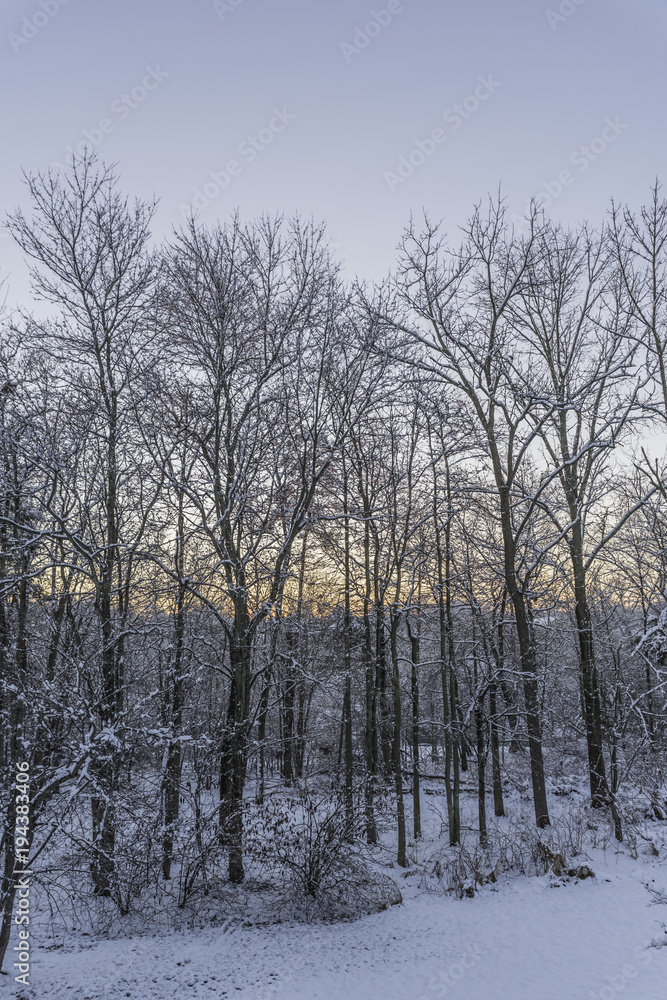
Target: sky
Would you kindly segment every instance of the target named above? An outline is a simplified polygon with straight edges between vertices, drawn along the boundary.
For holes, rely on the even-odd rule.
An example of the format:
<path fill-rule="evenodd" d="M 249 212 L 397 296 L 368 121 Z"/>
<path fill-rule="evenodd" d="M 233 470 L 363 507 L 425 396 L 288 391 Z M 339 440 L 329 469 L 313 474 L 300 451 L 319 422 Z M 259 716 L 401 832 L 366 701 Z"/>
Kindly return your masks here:
<path fill-rule="evenodd" d="M 656 177 L 665 176 L 664 53 L 667 30 L 667 0 L 376 0 L 72 0 L 3 0 L 0 9 L 0 99 L 3 141 L 0 162 L 0 215 L 27 203 L 22 173 L 58 167 L 81 142 L 94 146 L 103 160 L 117 163 L 124 189 L 131 194 L 160 200 L 153 231 L 160 240 L 194 207 L 204 223 L 226 219 L 237 207 L 246 219 L 264 212 L 295 212 L 324 221 L 350 276 L 381 279 L 394 264 L 397 244 L 410 215 L 426 211 L 454 235 L 477 202 L 500 188 L 517 223 L 532 195 L 552 217 L 573 224 L 582 219 L 600 222 L 612 198 L 639 207 Z M 20 254 L 4 231 L 0 240 L 0 275 L 9 303 L 25 302 L 30 290 Z"/>

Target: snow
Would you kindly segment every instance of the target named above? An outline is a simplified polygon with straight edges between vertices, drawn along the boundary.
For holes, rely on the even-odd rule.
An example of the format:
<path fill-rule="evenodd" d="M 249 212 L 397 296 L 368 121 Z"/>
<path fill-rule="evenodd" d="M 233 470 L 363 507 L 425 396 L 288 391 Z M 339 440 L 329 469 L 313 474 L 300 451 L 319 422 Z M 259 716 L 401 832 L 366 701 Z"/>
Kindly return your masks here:
<path fill-rule="evenodd" d="M 305 925 L 296 923 L 247 927 L 238 923 L 207 930 L 84 944 L 82 938 L 60 950 L 35 950 L 29 990 L 2 976 L 0 996 L 79 1000 L 170 1000 L 174 998 L 234 997 L 243 1000 L 529 1000 L 614 1000 L 664 1000 L 667 996 L 667 949 L 650 945 L 665 938 L 660 918 L 667 922 L 665 907 L 653 905 L 643 883 L 653 881 L 662 888 L 665 868 L 662 859 L 632 859 L 626 851 L 616 854 L 614 848 L 587 852 L 597 878 L 559 884 L 553 876 L 512 878 L 481 890 L 470 900 L 424 890 L 416 873 L 403 878 L 394 870 L 404 896 L 403 904 L 350 923 Z"/>

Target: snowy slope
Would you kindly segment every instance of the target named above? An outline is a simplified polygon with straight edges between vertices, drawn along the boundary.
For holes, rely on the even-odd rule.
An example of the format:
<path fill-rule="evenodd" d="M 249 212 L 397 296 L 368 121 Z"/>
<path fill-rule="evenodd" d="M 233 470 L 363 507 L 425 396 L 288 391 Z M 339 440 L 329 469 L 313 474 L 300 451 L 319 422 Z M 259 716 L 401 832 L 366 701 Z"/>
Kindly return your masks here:
<path fill-rule="evenodd" d="M 661 879 L 664 864 L 599 852 L 590 853 L 597 879 L 553 887 L 556 879 L 521 877 L 481 891 L 472 899 L 461 900 L 420 890 L 416 876 L 400 880 L 405 902 L 387 911 L 355 922 L 333 925 L 284 924 L 270 927 L 241 927 L 99 943 L 89 947 L 37 952 L 33 965 L 32 988 L 27 992 L 2 976 L 0 996 L 88 1000 L 163 1000 L 225 996 L 248 1000 L 437 1000 L 444 997 L 471 1000 L 614 1000 L 665 1000 L 667 996 L 667 948 L 646 948 L 651 942 L 665 937 L 659 921 L 667 919 L 666 908 L 654 905 L 642 882 Z"/>

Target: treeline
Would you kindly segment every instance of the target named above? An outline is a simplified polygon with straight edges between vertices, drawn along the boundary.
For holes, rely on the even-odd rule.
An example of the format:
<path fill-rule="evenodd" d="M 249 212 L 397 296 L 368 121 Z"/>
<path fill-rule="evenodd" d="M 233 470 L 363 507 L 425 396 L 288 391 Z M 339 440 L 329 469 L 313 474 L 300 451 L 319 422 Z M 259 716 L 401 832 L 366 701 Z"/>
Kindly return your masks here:
<path fill-rule="evenodd" d="M 232 219 L 210 228 L 191 221 L 158 248 L 149 239 L 154 205 L 125 198 L 113 171 L 84 156 L 63 173 L 28 177 L 32 213 L 13 212 L 7 226 L 31 268 L 34 305 L 4 318 L 0 362 L 0 749 L 4 808 L 1 955 L 8 944 L 15 888 L 14 775 L 18 761 L 31 764 L 31 853 L 49 857 L 49 843 L 65 836 L 82 885 L 127 907 L 128 866 L 135 855 L 162 880 L 201 878 L 207 851 L 224 853 L 232 884 L 244 879 L 244 802 L 316 774 L 330 776 L 351 830 L 360 814 L 368 843 L 377 841 L 376 798 L 390 787 L 398 832 L 398 864 L 406 864 L 405 782 L 409 779 L 414 836 L 420 835 L 419 780 L 424 767 L 445 777 L 450 843 L 460 840 L 460 772 L 474 762 L 479 798 L 479 834 L 486 836 L 485 789 L 489 771 L 496 815 L 503 815 L 503 754 L 524 754 L 538 828 L 549 825 L 548 762 L 573 752 L 589 781 L 592 805 L 610 810 L 619 840 L 623 834 L 617 792 L 640 759 L 662 754 L 665 729 L 665 493 L 663 465 L 654 452 L 667 418 L 667 208 L 657 186 L 640 214 L 616 207 L 601 228 L 564 229 L 534 212 L 520 234 L 509 225 L 502 202 L 477 208 L 455 241 L 427 219 L 406 229 L 394 277 L 377 287 L 344 281 L 323 228 L 298 218 Z"/>

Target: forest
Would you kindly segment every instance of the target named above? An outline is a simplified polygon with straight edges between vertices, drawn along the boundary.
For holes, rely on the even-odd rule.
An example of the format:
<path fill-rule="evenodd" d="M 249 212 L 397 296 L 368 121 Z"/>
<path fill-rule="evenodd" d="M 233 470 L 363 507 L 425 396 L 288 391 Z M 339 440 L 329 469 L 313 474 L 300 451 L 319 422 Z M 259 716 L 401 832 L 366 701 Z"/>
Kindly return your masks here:
<path fill-rule="evenodd" d="M 112 935 L 126 921 L 175 929 L 246 919 L 342 920 L 400 904 L 403 872 L 464 899 L 514 872 L 586 880 L 589 837 L 636 851 L 651 841 L 650 828 L 667 820 L 665 740 L 667 720 L 667 206 L 657 181 L 638 211 L 614 202 L 600 225 L 560 226 L 533 205 L 524 225 L 514 226 L 500 196 L 473 206 L 462 230 L 416 215 L 400 237 L 394 270 L 382 283 L 351 277 L 331 248 L 325 224 L 299 217 L 233 215 L 211 226 L 192 217 L 159 243 L 150 234 L 156 205 L 126 195 L 115 169 L 85 153 L 62 170 L 25 175 L 30 208 L 10 214 L 6 226 L 31 271 L 31 300 L 0 316 L 0 876 L 0 959 L 9 965 L 23 870 L 30 872 L 34 924 Z"/>

